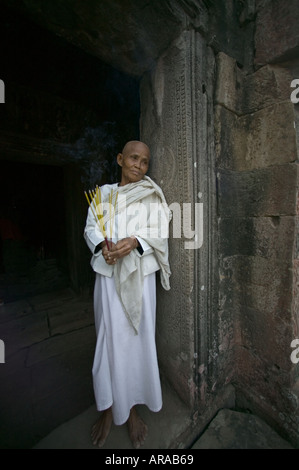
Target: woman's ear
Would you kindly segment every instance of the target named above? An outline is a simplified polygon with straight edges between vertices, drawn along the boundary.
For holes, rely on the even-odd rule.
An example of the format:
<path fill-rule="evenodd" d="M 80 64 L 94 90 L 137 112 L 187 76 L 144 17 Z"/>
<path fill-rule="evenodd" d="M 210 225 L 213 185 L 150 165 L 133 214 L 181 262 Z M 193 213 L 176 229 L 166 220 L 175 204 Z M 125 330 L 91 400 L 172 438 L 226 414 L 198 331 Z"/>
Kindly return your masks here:
<path fill-rule="evenodd" d="M 117 161 L 118 165 L 122 167 L 123 157 L 123 156 L 120 152 L 117 156 Z"/>

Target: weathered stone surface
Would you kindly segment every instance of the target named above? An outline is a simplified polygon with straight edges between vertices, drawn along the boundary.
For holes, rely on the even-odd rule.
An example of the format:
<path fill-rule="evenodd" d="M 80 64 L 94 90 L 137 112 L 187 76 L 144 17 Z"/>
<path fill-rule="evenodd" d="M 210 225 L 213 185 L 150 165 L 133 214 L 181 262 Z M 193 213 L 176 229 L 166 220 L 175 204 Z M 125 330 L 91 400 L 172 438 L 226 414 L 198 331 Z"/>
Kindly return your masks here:
<path fill-rule="evenodd" d="M 94 352 L 94 346 L 84 341 L 77 345 L 77 349 L 68 349 L 67 342 L 65 350 L 54 356 L 47 358 L 44 357 L 41 361 L 31 365 L 32 389 L 32 394 L 33 402 L 37 402 L 51 396 L 54 393 L 65 387 L 69 386 L 72 390 L 72 384 L 87 380 L 90 388 L 92 381 L 92 374 L 91 374 Z M 69 339 L 65 337 L 66 342 Z M 55 381 L 52 380 L 55 376 Z"/>
<path fill-rule="evenodd" d="M 230 218 L 220 218 L 219 223 L 219 229 L 222 235 L 220 241 L 220 250 L 223 257 L 239 255 L 248 256 L 259 256 L 263 258 L 273 258 L 278 260 L 291 262 L 293 254 L 293 244 L 295 235 L 296 223 L 294 217 L 248 217 L 240 218 L 231 216 Z"/>
<path fill-rule="evenodd" d="M 293 2 L 287 5 L 280 2 L 259 1 L 256 32 L 257 50 L 256 65 L 260 68 L 252 74 L 240 69 L 234 59 L 220 53 L 217 57 L 217 76 L 215 118 L 215 139 L 218 170 L 220 251 L 221 255 L 219 305 L 224 324 L 234 323 L 233 338 L 227 334 L 222 337 L 222 347 L 235 350 L 235 366 L 234 375 L 237 379 L 237 404 L 263 414 L 276 429 L 292 437 L 294 443 L 298 444 L 298 395 L 292 387 L 298 378 L 290 359 L 290 343 L 298 332 L 298 285 L 297 263 L 292 260 L 297 254 L 297 230 L 296 206 L 298 182 L 298 109 L 290 102 L 291 80 L 296 77 L 297 65 L 290 62 L 281 67 L 272 63 L 291 58 L 298 46 L 296 22 L 299 7 Z M 288 25 L 276 32 L 291 14 L 292 7 L 296 8 L 296 12 Z M 244 392 L 246 400 L 238 399 Z M 292 32 L 287 39 L 284 31 Z M 277 12 L 282 13 L 282 24 L 279 16 Z"/>
<path fill-rule="evenodd" d="M 292 387 L 290 370 L 284 370 L 272 360 L 266 361 L 261 355 L 257 355 L 249 349 L 241 347 L 237 347 L 237 356 L 236 356 L 238 376 L 238 383 L 236 393 L 236 406 L 245 409 L 249 409 L 254 413 L 260 416 L 263 416 L 267 423 L 284 436 L 298 449 L 298 429 L 299 419 L 297 410 L 299 401 L 298 396 L 298 392 L 292 391 Z M 287 345 L 282 355 L 290 360 L 291 348 Z"/>
<path fill-rule="evenodd" d="M 1 306 L 0 307 L 0 324 L 9 321 L 13 320 L 17 318 L 31 314 L 33 310 L 32 309 L 31 305 L 25 300 L 21 300 L 19 301 L 5 304 Z M 1 325 L 0 328 L 1 330 Z"/>
<path fill-rule="evenodd" d="M 254 22 L 255 6 L 252 0 L 244 2 L 236 2 L 233 0 L 210 2 L 211 6 L 209 10 L 210 14 L 209 42 L 215 52 L 221 51 L 232 57 L 238 62 L 240 66 L 247 70 L 252 68 L 253 54 L 253 48 Z"/>
<path fill-rule="evenodd" d="M 91 54 L 101 58 L 104 62 L 116 65 L 130 75 L 140 75 L 153 66 L 154 62 L 181 30 L 182 26 L 181 21 L 187 17 L 180 5 L 180 1 L 174 8 L 168 1 L 166 5 L 156 0 L 149 2 L 142 0 L 137 2 L 133 0 L 117 1 L 106 0 L 99 2 L 95 0 L 91 0 L 79 3 L 73 1 L 62 3 L 54 0 L 50 1 L 44 1 L 8 2 L 12 6 L 25 11 L 33 19 L 57 34 L 63 36 L 71 43 Z M 191 5 L 191 13 L 193 9 Z"/>
<path fill-rule="evenodd" d="M 256 310 L 245 305 L 241 305 L 239 318 L 240 326 L 240 334 L 242 347 L 250 350 L 253 355 L 257 355 L 261 358 L 263 363 L 260 375 L 266 377 L 270 374 L 272 379 L 266 379 L 273 381 L 274 377 L 273 371 L 275 367 L 280 371 L 279 382 L 279 387 L 281 391 L 285 386 L 290 384 L 290 379 L 289 375 L 292 365 L 290 358 L 290 345 L 293 338 L 291 324 L 291 314 L 286 315 L 284 312 L 271 313 L 270 308 L 266 311 Z M 273 363 L 273 367 L 269 366 Z"/>
<path fill-rule="evenodd" d="M 91 374 L 87 373 L 84 375 L 80 374 L 80 379 L 70 381 L 67 375 L 62 387 L 52 389 L 52 393 L 35 401 L 32 407 L 33 413 L 33 427 L 28 431 L 32 436 L 31 441 L 35 444 L 61 424 L 66 423 L 75 416 L 79 415 L 89 408 L 94 401 L 94 397 Z M 93 425 L 97 418 L 97 414 L 92 422 L 90 428 Z M 77 433 L 80 434 L 82 432 L 78 428 Z M 58 443 L 56 448 L 60 448 Z M 89 366 L 88 362 L 85 366 Z"/>
<path fill-rule="evenodd" d="M 223 51 L 232 56 L 242 64 L 249 67 L 253 59 L 253 49 L 251 45 L 253 41 L 255 3 L 251 0 L 244 5 L 233 0 L 218 3 L 201 0 L 175 0 L 164 2 L 153 0 L 149 3 L 145 0 L 103 0 L 99 2 L 95 0 L 89 0 L 80 4 L 72 1 L 62 4 L 57 0 L 37 0 L 33 1 L 7 0 L 8 6 L 22 12 L 44 27 L 63 37 L 73 44 L 130 75 L 140 76 L 154 67 L 158 59 L 176 38 L 185 30 L 192 30 L 202 33 L 216 52 Z"/>
<path fill-rule="evenodd" d="M 239 116 L 242 115 L 252 113 L 277 103 L 290 100 L 290 87 L 293 77 L 291 73 L 288 69 L 273 65 L 267 65 L 261 68 L 256 72 L 248 74 L 244 70 L 239 68 L 235 59 L 221 52 L 217 56 L 217 81 L 215 95 L 215 103 L 223 106 Z"/>
<path fill-rule="evenodd" d="M 44 313 L 36 313 L 13 320 L 10 321 L 3 324 L 1 330 L 1 338 L 5 344 L 5 352 L 6 360 L 9 361 L 11 355 L 23 348 L 25 348 L 32 344 L 43 340 L 49 337 L 49 333 L 46 315 Z"/>
<path fill-rule="evenodd" d="M 276 312 L 282 315 L 288 312 L 290 315 L 290 310 L 292 295 L 292 289 L 291 285 L 292 275 L 292 271 L 290 270 L 291 262 L 287 260 L 273 258 L 267 259 L 260 257 L 242 257 L 240 256 L 238 260 L 236 278 L 239 280 L 241 297 L 240 302 L 246 305 L 268 313 L 270 315 Z"/>
<path fill-rule="evenodd" d="M 260 255 L 245 255 L 241 256 L 236 253 L 222 261 L 220 274 L 221 278 L 219 293 L 219 304 L 221 316 L 226 324 L 234 324 L 234 335 L 225 346 L 232 347 L 237 343 L 253 351 L 255 355 L 261 355 L 264 361 L 275 362 L 290 371 L 289 355 L 285 353 L 293 336 L 292 308 L 293 294 L 291 286 L 292 282 L 292 271 L 290 270 L 291 256 L 289 252 L 288 261 L 284 257 L 284 253 L 276 258 L 275 249 L 268 253 L 268 259 Z M 287 247 L 287 251 L 291 251 L 292 245 Z M 236 308 L 239 312 L 236 317 Z M 267 240 L 271 240 L 271 234 Z M 221 343 L 223 348 L 223 339 Z"/>
<path fill-rule="evenodd" d="M 192 449 L 292 449 L 292 445 L 282 438 L 262 420 L 257 416 L 251 414 L 238 412 L 231 410 L 220 410 L 205 432 L 192 447 Z"/>
<path fill-rule="evenodd" d="M 293 321 L 293 331 L 294 339 L 299 337 L 299 185 L 297 179 L 297 192 L 296 217 L 294 218 L 295 226 L 295 234 L 293 246 L 293 262 L 292 266 L 293 276 L 293 301 L 292 305 Z M 299 369 L 297 366 L 297 373 L 294 374 L 297 379 L 299 374 Z M 298 128 L 297 130 L 297 135 L 299 138 Z M 299 396 L 298 388 L 297 393 Z"/>
<path fill-rule="evenodd" d="M 234 323 L 234 309 L 239 307 L 239 282 L 235 274 L 238 264 L 238 257 L 234 256 L 230 257 L 226 257 L 221 259 L 219 272 L 220 279 L 219 286 L 219 297 L 218 301 L 219 305 L 219 310 L 222 317 L 227 318 L 227 321 L 231 321 L 232 326 Z"/>
<path fill-rule="evenodd" d="M 148 429 L 148 435 L 142 448 L 143 450 L 152 449 L 184 449 L 186 444 L 186 440 L 180 438 L 184 431 L 189 428 L 192 420 L 190 416 L 190 411 L 181 401 L 170 386 L 162 378 L 163 408 L 159 413 L 153 413 L 144 406 L 137 406 L 138 412 L 142 418 L 147 423 Z M 90 430 L 97 419 L 99 415 L 95 406 L 91 406 L 82 413 L 69 421 L 65 422 L 38 443 L 34 448 L 39 449 L 96 449 L 90 438 Z M 127 425 L 121 426 L 112 426 L 111 431 L 103 447 L 104 452 L 114 451 L 121 455 L 124 448 L 131 452 L 134 451 L 129 435 L 127 431 Z M 58 393 L 52 395 L 53 402 L 57 404 L 58 412 L 62 411 Z M 46 401 L 39 404 L 40 411 L 46 405 Z M 172 444 L 177 438 L 179 443 Z"/>
<path fill-rule="evenodd" d="M 295 117 L 294 114 L 294 105 L 290 102 L 286 102 L 267 107 L 255 113 L 239 117 L 235 114 L 223 107 L 216 108 L 216 146 L 217 162 L 219 167 L 240 171 L 244 171 L 257 168 L 261 168 L 293 162 L 297 160 L 297 155 L 296 132 L 294 128 Z"/>
<path fill-rule="evenodd" d="M 42 363 L 48 359 L 57 357 L 64 354 L 65 352 L 76 351 L 82 344 L 84 349 L 87 347 L 93 350 L 95 346 L 96 338 L 94 324 L 76 331 L 69 328 L 70 333 L 66 333 L 63 331 L 59 334 L 37 344 L 31 345 L 28 350 L 25 363 L 28 368 L 39 363 Z"/>
<path fill-rule="evenodd" d="M 221 266 L 220 303 L 221 310 L 232 312 L 234 308 L 238 307 L 239 317 L 243 327 L 246 328 L 246 321 L 242 315 L 243 308 L 247 308 L 261 312 L 264 317 L 268 316 L 274 320 L 279 324 L 291 325 L 292 287 L 291 288 L 292 274 L 290 267 L 290 263 L 272 258 L 268 260 L 260 257 L 236 256 L 223 259 Z M 268 336 L 264 337 L 261 336 L 267 345 Z M 240 324 L 236 323 L 236 330 L 239 330 Z M 286 340 L 289 341 L 289 335 Z"/>
<path fill-rule="evenodd" d="M 294 108 L 295 116 L 295 125 L 296 133 L 297 151 L 297 158 L 299 161 L 299 107 L 298 105 L 296 106 L 295 104 Z M 298 72 L 298 78 L 299 76 L 299 70 Z M 298 212 L 299 214 L 299 211 Z"/>
<path fill-rule="evenodd" d="M 293 320 L 292 324 L 293 330 L 293 339 L 299 338 L 299 259 L 294 259 L 293 262 L 293 300 L 292 304 Z"/>
<path fill-rule="evenodd" d="M 226 171 L 218 171 L 219 208 L 220 214 L 224 217 L 237 217 L 268 216 L 295 215 L 296 208 L 295 206 L 296 196 L 297 164 L 288 164 L 284 165 L 271 167 L 264 169 L 240 172 Z"/>
<path fill-rule="evenodd" d="M 54 296 L 53 292 L 38 294 L 40 295 L 33 296 L 28 299 L 29 304 L 32 306 L 35 311 L 39 311 L 47 310 L 51 308 L 60 306 L 65 304 L 65 302 L 70 301 L 74 298 L 75 292 L 71 288 L 67 288 L 56 291 Z"/>
<path fill-rule="evenodd" d="M 203 202 L 204 208 L 203 246 L 198 249 L 185 249 L 186 238 L 170 238 L 171 292 L 163 292 L 158 285 L 157 330 L 157 340 L 160 363 L 168 378 L 185 402 L 193 406 L 198 394 L 198 381 L 202 387 L 202 399 L 205 395 L 205 383 L 208 367 L 208 344 L 211 340 L 210 349 L 213 349 L 213 339 L 207 335 L 208 324 L 212 319 L 212 311 L 207 313 L 207 304 L 212 305 L 217 291 L 211 287 L 215 279 L 214 264 L 209 277 L 204 265 L 215 262 L 210 251 L 214 234 L 207 228 L 215 225 L 215 193 L 212 189 L 215 181 L 213 177 L 211 164 L 212 126 L 208 116 L 211 105 L 211 72 L 213 68 L 213 56 L 204 39 L 193 31 L 182 34 L 172 46 L 160 59 L 155 70 L 143 78 L 141 85 L 142 110 L 141 131 L 142 139 L 149 143 L 152 151 L 151 170 L 150 174 L 162 188 L 169 204 L 190 204 L 193 212 L 195 202 Z M 204 366 L 205 374 L 199 374 L 199 359 Z M 183 219 L 180 228 L 183 229 Z"/>
<path fill-rule="evenodd" d="M 61 306 L 47 311 L 49 322 L 49 328 L 52 335 L 65 333 L 79 329 L 90 325 L 94 323 L 94 315 L 93 306 L 90 301 L 86 302 L 80 302 L 72 301 L 66 306 Z"/>
<path fill-rule="evenodd" d="M 299 8 L 297 0 L 291 0 L 287 2 L 283 0 L 257 0 L 257 17 L 256 22 L 255 45 L 256 49 L 255 60 L 256 67 L 269 63 L 286 61 L 298 57 L 299 43 L 299 32 L 298 28 L 299 18 Z"/>
<path fill-rule="evenodd" d="M 151 164 L 151 175 L 162 188 L 169 204 L 173 202 L 190 202 L 193 198 L 193 191 L 191 175 L 193 170 L 191 155 L 188 159 L 188 148 L 189 140 L 186 133 L 190 125 L 190 92 L 187 88 L 186 80 L 190 81 L 191 69 L 186 79 L 184 75 L 187 60 L 186 51 L 193 47 L 191 35 L 187 34 L 178 40 L 165 57 L 161 58 L 155 71 L 150 77 L 145 77 L 144 81 L 150 80 L 152 94 L 147 96 L 142 95 L 144 105 L 142 111 L 144 125 L 150 120 L 156 127 L 142 126 L 143 141 L 150 142 L 153 157 Z M 190 400 L 190 391 L 188 387 L 188 380 L 193 361 L 193 342 L 189 342 L 194 320 L 194 304 L 192 296 L 194 285 L 193 275 L 194 263 L 192 252 L 183 249 L 184 239 L 169 240 L 170 248 L 170 260 L 172 275 L 170 280 L 172 291 L 179 293 L 176 299 L 171 299 L 170 292 L 164 292 L 158 285 L 157 296 L 158 301 L 157 312 L 157 340 L 159 355 L 162 367 L 168 372 L 170 380 L 175 375 L 171 372 L 176 370 L 176 388 L 188 403 Z M 166 161 L 171 161 L 171 170 L 165 165 Z M 164 126 L 163 122 L 167 124 L 167 133 L 163 133 Z M 178 69 L 173 73 L 175 62 Z M 174 93 L 177 98 L 173 101 Z M 172 188 L 176 188 L 175 194 Z M 143 85 L 141 91 L 145 90 Z"/>
<path fill-rule="evenodd" d="M 91 312 L 92 302 L 89 298 L 89 308 L 84 300 L 75 296 L 71 290 L 66 290 L 39 295 L 32 300 L 15 302 L 5 306 L 6 310 L 16 314 L 16 318 L 1 323 L 0 336 L 5 340 L 6 350 L 6 363 L 0 365 L 0 400 L 1 404 L 0 415 L 0 448 L 31 448 L 35 442 L 62 422 L 83 411 L 94 402 L 91 372 L 96 338 L 94 325 L 86 326 L 87 322 L 86 318 L 80 323 L 78 316 L 72 322 L 68 314 L 64 315 L 64 311 Z M 48 327 L 47 312 L 59 307 L 62 316 L 55 326 L 60 333 L 52 337 Z M 26 308 L 31 305 L 28 312 L 24 314 Z M 62 322 L 66 322 L 65 328 Z"/>

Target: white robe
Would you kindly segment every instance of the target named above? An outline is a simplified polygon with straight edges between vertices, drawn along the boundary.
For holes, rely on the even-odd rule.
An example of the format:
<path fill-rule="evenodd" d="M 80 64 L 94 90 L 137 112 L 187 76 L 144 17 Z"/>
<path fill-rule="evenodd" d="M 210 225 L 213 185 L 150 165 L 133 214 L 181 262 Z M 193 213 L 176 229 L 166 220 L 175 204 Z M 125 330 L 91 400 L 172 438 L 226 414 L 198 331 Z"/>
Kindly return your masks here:
<path fill-rule="evenodd" d="M 158 412 L 162 406 L 162 396 L 155 342 L 156 280 L 156 273 L 144 277 L 142 315 L 138 336 L 133 330 L 124 312 L 115 288 L 114 278 L 96 274 L 96 278 L 94 294 L 95 316 L 95 323 L 97 335 L 97 341 L 93 367 L 92 371 L 95 397 L 98 411 L 102 411 L 112 406 L 113 417 L 115 425 L 121 425 L 128 420 L 130 409 L 136 404 L 145 404 L 151 411 Z"/>
<path fill-rule="evenodd" d="M 136 249 L 112 267 L 105 264 L 101 252 L 94 254 L 95 246 L 104 239 L 97 229 L 95 219 L 89 211 L 85 232 L 85 239 L 93 254 L 91 263 L 96 274 L 94 297 L 95 323 L 97 335 L 96 349 L 92 371 L 95 397 L 98 411 L 103 411 L 112 406 L 114 423 L 119 426 L 127 421 L 132 407 L 138 404 L 144 404 L 152 411 L 158 412 L 162 406 L 162 398 L 155 339 L 156 307 L 156 271 L 160 269 L 160 278 L 163 287 L 168 290 L 170 271 L 168 260 L 168 242 L 159 236 L 159 217 L 153 217 L 155 213 L 149 203 L 154 202 L 157 215 L 162 204 L 164 224 L 168 226 L 170 216 L 163 194 L 158 186 L 147 177 L 141 182 L 120 187 L 113 185 L 103 186 L 103 199 L 106 200 L 112 188 L 119 191 L 119 202 L 115 216 L 112 239 L 116 242 L 119 238 L 119 230 L 126 229 L 132 219 L 132 214 L 126 218 L 127 223 L 121 223 L 122 214 L 121 203 L 125 200 L 127 205 L 131 207 L 140 201 L 148 204 L 142 208 L 147 209 L 143 224 L 134 233 L 145 252 L 141 257 Z M 129 315 L 137 309 L 137 314 L 140 306 L 141 313 L 132 319 Z M 133 233 L 128 232 L 120 236 L 129 236 Z"/>

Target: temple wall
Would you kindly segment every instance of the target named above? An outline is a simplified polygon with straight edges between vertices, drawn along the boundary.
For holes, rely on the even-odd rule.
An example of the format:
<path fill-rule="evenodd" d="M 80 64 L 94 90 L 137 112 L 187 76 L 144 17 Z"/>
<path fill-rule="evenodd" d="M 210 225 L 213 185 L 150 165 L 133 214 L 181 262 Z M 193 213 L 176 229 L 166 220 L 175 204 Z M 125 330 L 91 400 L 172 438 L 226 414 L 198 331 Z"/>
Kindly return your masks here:
<path fill-rule="evenodd" d="M 298 337 L 298 253 L 297 249 L 298 227 L 298 210 L 296 206 L 298 191 L 298 131 L 295 124 L 297 111 L 290 99 L 291 85 L 295 72 L 292 63 L 270 64 L 274 56 L 263 57 L 262 65 L 261 39 L 263 35 L 263 49 L 272 48 L 271 35 L 267 30 L 273 28 L 274 15 L 269 21 L 269 11 L 267 2 L 259 2 L 257 13 L 256 52 L 257 69 L 249 74 L 241 70 L 234 59 L 223 53 L 217 55 L 217 79 L 215 109 L 215 129 L 217 177 L 219 192 L 220 291 L 223 311 L 230 317 L 234 325 L 234 359 L 235 369 L 232 383 L 236 389 L 236 406 L 255 411 L 282 434 L 298 445 L 298 366 L 290 360 L 292 340 Z M 283 14 L 283 19 L 291 30 L 294 19 L 289 15 L 287 19 Z M 285 51 L 276 53 L 289 58 L 290 47 L 286 46 Z"/>
<path fill-rule="evenodd" d="M 200 414 L 208 407 L 212 413 L 219 396 L 226 397 L 227 385 L 233 385 L 236 395 L 235 405 L 256 412 L 296 445 L 298 441 L 298 367 L 290 360 L 292 340 L 298 336 L 298 263 L 297 259 L 298 217 L 296 211 L 298 184 L 298 132 L 293 124 L 298 120 L 297 107 L 290 102 L 291 80 L 297 76 L 291 64 L 262 62 L 257 49 L 255 64 L 235 53 L 233 48 L 225 47 L 226 53 L 208 46 L 203 34 L 188 31 L 183 33 L 160 58 L 155 68 L 144 76 L 141 85 L 141 136 L 151 146 L 153 157 L 151 174 L 161 186 L 170 205 L 175 202 L 198 202 L 198 193 L 204 208 L 202 248 L 189 251 L 184 248 L 184 239 L 174 239 L 170 231 L 170 258 L 172 270 L 172 290 L 166 293 L 158 288 L 157 337 L 159 357 L 163 372 L 184 401 Z M 263 18 L 267 14 L 267 2 L 257 2 L 257 18 L 256 45 L 261 44 Z M 281 54 L 281 60 L 290 57 L 287 46 Z M 252 20 L 254 8 L 246 12 Z"/>
<path fill-rule="evenodd" d="M 155 69 L 144 76 L 141 85 L 141 137 L 150 145 L 152 152 L 150 174 L 163 189 L 168 203 L 173 208 L 180 204 L 182 220 L 178 222 L 177 213 L 173 211 L 169 242 L 171 271 L 171 290 L 165 293 L 158 283 L 157 334 L 158 354 L 162 372 L 180 396 L 194 413 L 194 421 L 206 421 L 232 397 L 224 389 L 230 381 L 231 367 L 228 362 L 231 357 L 230 343 L 233 338 L 233 325 L 218 315 L 218 267 L 216 201 L 216 181 L 214 157 L 213 90 L 215 62 L 213 53 L 199 33 L 191 31 L 182 34 L 159 60 Z M 185 223 L 195 229 L 195 212 L 200 207 L 199 203 L 204 211 L 198 245 L 194 244 L 195 239 L 184 236 Z M 183 214 L 183 203 L 191 204 L 192 220 L 186 219 Z M 176 238 L 178 223 L 182 237 Z M 191 242 L 194 249 L 187 249 L 186 244 Z"/>

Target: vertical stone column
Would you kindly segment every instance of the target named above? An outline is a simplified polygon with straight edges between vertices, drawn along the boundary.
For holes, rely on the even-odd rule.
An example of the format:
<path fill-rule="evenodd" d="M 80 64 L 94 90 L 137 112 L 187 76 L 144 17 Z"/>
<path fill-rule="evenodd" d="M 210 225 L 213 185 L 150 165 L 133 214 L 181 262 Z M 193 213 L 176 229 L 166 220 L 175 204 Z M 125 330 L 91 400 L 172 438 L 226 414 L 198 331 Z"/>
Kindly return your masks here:
<path fill-rule="evenodd" d="M 154 71 L 144 76 L 141 85 L 141 138 L 149 144 L 152 154 L 150 175 L 162 187 L 168 203 L 173 210 L 173 220 L 170 227 L 170 236 L 171 290 L 165 293 L 158 285 L 157 314 L 157 346 L 162 371 L 184 401 L 192 407 L 197 406 L 199 398 L 203 404 L 214 372 L 211 357 L 215 348 L 215 333 L 213 309 L 217 303 L 217 289 L 215 285 L 215 269 L 217 257 L 214 241 L 215 234 L 216 196 L 213 157 L 213 126 L 212 99 L 214 64 L 214 56 L 199 33 L 192 31 L 185 31 L 159 60 Z M 203 222 L 202 226 L 203 242 L 199 249 L 187 249 L 188 235 L 186 227 L 194 228 L 196 204 L 202 204 L 203 212 Z M 190 221 L 183 213 L 183 204 L 190 204 L 192 217 Z M 179 229 L 182 238 L 176 238 Z"/>
<path fill-rule="evenodd" d="M 298 232 L 298 221 L 296 215 L 296 199 L 298 192 L 298 169 L 294 106 L 290 100 L 292 77 L 288 69 L 277 65 L 266 65 L 252 74 L 246 74 L 239 69 L 234 59 L 220 52 L 217 58 L 217 81 L 215 105 L 216 153 L 219 202 L 220 287 L 221 317 L 233 326 L 234 338 L 230 345 L 233 380 L 236 388 L 236 406 L 251 409 L 279 431 L 298 442 L 298 375 L 298 368 L 290 360 L 291 349 L 290 345 L 298 330 L 298 292 L 296 239 Z"/>

